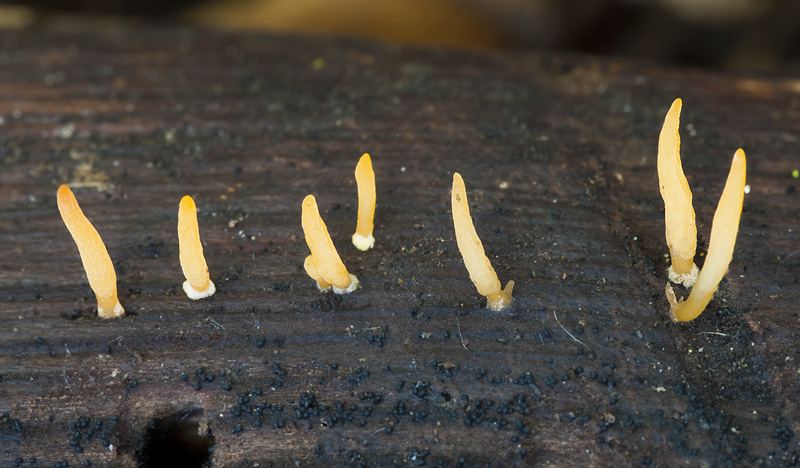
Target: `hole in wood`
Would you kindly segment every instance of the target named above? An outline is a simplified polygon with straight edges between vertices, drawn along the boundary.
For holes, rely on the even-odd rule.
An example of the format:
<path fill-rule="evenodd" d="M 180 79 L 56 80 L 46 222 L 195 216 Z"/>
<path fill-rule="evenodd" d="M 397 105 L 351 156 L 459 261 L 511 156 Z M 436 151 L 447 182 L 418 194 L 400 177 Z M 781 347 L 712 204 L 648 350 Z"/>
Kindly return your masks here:
<path fill-rule="evenodd" d="M 214 444 L 214 438 L 201 408 L 193 408 L 173 414 L 163 418 L 154 420 L 149 426 L 138 452 L 138 466 L 142 468 L 182 467 L 191 468 L 201 468 L 210 467 Z"/>

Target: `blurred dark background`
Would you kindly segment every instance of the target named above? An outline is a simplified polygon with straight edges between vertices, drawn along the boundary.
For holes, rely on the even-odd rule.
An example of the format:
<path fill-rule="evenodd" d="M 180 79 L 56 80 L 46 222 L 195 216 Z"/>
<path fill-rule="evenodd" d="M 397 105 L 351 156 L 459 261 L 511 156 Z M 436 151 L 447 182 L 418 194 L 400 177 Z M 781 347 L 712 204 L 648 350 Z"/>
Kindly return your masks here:
<path fill-rule="evenodd" d="M 346 35 L 400 43 L 442 45 L 459 48 L 513 50 L 554 50 L 650 59 L 661 62 L 728 70 L 762 71 L 800 69 L 800 0 L 30 0 L 18 1 L 0 0 L 0 28 L 42 28 L 66 22 L 107 21 L 123 22 L 156 21 L 229 29 L 289 31 L 297 33 Z"/>

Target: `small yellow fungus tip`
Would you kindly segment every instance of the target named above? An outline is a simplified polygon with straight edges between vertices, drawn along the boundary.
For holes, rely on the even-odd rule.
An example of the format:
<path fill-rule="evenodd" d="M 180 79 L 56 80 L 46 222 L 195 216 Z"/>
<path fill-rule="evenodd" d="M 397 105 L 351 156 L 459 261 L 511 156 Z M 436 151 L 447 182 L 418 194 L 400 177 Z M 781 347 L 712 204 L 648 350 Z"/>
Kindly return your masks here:
<path fill-rule="evenodd" d="M 657 167 L 660 190 L 665 206 L 666 238 L 671 257 L 670 280 L 691 288 L 696 278 L 696 268 L 694 261 L 697 239 L 694 210 L 692 204 L 692 195 L 681 165 L 679 128 L 682 103 L 681 99 L 676 99 L 668 111 L 659 137 Z"/>
<path fill-rule="evenodd" d="M 374 247 L 375 240 L 373 236 L 373 232 L 374 226 L 373 222 L 376 203 L 376 193 L 375 176 L 369 154 L 365 153 L 360 159 L 355 170 L 355 174 L 358 190 L 358 215 L 356 232 L 352 235 L 352 241 L 356 248 L 362 251 L 366 251 Z"/>
<path fill-rule="evenodd" d="M 199 235 L 199 230 L 195 203 L 191 196 L 186 195 L 180 201 L 178 217 L 178 233 L 180 257 L 180 264 L 186 280 L 183 284 L 183 288 L 188 297 L 193 300 L 209 297 L 215 293 L 215 285 L 210 279 L 208 269 Z"/>
<path fill-rule="evenodd" d="M 708 250 L 705 262 L 700 272 L 689 296 L 685 301 L 678 300 L 671 286 L 667 283 L 666 292 L 673 318 L 678 321 L 690 321 L 700 315 L 711 300 L 718 287 L 719 283 L 726 273 L 732 258 L 738 230 L 745 192 L 746 172 L 746 158 L 743 149 L 738 149 L 734 155 L 730 171 L 713 220 Z"/>
<path fill-rule="evenodd" d="M 57 205 L 62 218 L 79 249 L 82 262 L 88 278 L 89 283 L 97 298 L 98 304 L 98 316 L 105 319 L 124 316 L 124 310 L 118 300 L 115 270 L 107 250 L 100 236 L 89 220 L 84 215 L 72 191 L 65 185 L 60 185 L 57 194 Z"/>
<path fill-rule="evenodd" d="M 302 224 L 307 244 L 311 251 L 311 255 L 306 258 L 304 265 L 307 272 L 317 283 L 318 288 L 324 291 L 330 286 L 336 294 L 350 293 L 359 287 L 359 281 L 355 276 L 348 273 L 336 250 L 325 224 L 320 215 L 314 195 L 308 195 L 304 200 L 302 206 Z"/>
<path fill-rule="evenodd" d="M 485 253 L 482 243 L 475 230 L 470 214 L 464 181 L 459 173 L 454 173 L 451 200 L 454 225 L 457 243 L 470 277 L 480 294 L 487 297 L 487 306 L 491 309 L 497 311 L 507 307 L 511 304 L 514 282 L 510 280 L 505 289 L 501 291 L 501 284 L 495 271 Z"/>

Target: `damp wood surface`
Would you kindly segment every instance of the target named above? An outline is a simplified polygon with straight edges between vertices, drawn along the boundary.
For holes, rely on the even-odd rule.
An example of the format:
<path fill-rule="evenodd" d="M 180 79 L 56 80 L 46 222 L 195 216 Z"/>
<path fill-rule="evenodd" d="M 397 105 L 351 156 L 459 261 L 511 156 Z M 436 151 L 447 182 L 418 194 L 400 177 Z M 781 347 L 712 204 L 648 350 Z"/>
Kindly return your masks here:
<path fill-rule="evenodd" d="M 352 40 L 112 26 L 82 33 L 74 29 L 0 33 L 0 376 L 0 466 L 46 466 L 157 466 L 152 424 L 191 413 L 214 438 L 211 466 L 789 466 L 798 463 L 800 334 L 797 305 L 800 273 L 797 178 L 800 99 L 796 80 L 787 76 L 739 76 L 594 57 L 530 53 L 469 53 L 375 44 Z M 693 192 L 698 226 L 698 264 L 702 265 L 713 216 L 735 150 L 742 146 L 748 155 L 748 186 L 733 263 L 708 309 L 692 323 L 671 323 L 664 291 L 668 261 L 655 160 L 658 134 L 666 111 L 676 96 L 684 100 L 681 128 L 683 165 Z M 56 189 L 68 183 L 106 244 L 117 271 L 125 319 L 100 320 L 74 243 L 57 212 Z M 513 307 L 493 313 L 472 285 L 457 249 L 450 210 L 450 186 L 455 170 L 464 176 L 474 223 L 502 283 L 515 280 Z M 343 261 L 363 287 L 345 297 L 320 293 L 302 268 L 308 252 L 301 228 L 301 201 L 313 193 Z M 200 233 L 216 294 L 208 300 L 190 301 L 183 294 L 176 228 L 178 203 L 188 193 L 197 202 Z M 374 250 L 360 252 L 350 244 L 357 212 L 354 166 L 365 151 L 371 154 L 378 184 Z"/>

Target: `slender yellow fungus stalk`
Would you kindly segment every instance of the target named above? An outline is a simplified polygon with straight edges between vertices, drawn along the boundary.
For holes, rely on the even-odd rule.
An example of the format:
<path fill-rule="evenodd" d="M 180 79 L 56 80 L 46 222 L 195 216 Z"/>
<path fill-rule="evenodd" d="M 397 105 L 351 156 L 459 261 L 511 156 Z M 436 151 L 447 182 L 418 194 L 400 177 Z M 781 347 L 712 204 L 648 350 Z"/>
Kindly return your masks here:
<path fill-rule="evenodd" d="M 667 283 L 666 292 L 674 318 L 679 321 L 690 321 L 697 317 L 709 303 L 718 287 L 719 283 L 727 271 L 733 255 L 743 203 L 746 174 L 746 158 L 743 149 L 738 149 L 734 155 L 730 171 L 713 220 L 709 246 L 704 265 L 690 294 L 686 301 L 678 301 L 671 286 Z"/>
<path fill-rule="evenodd" d="M 215 285 L 210 279 L 208 269 L 199 235 L 195 201 L 188 195 L 182 198 L 179 205 L 178 222 L 178 232 L 181 268 L 187 280 L 183 284 L 183 289 L 190 299 L 196 300 L 211 296 L 215 293 Z"/>
<path fill-rule="evenodd" d="M 666 237 L 672 263 L 669 269 L 669 279 L 690 288 L 697 278 L 698 269 L 693 260 L 695 255 L 697 234 L 695 222 L 695 214 L 692 204 L 692 195 L 682 168 L 680 156 L 680 145 L 679 126 L 682 103 L 681 99 L 676 99 L 667 113 L 659 139 L 657 166 L 660 190 L 665 206 Z"/>
<path fill-rule="evenodd" d="M 304 268 L 308 275 L 316 281 L 318 289 L 323 292 L 328 290 L 331 288 L 331 284 L 326 281 L 320 274 L 317 268 L 316 263 L 314 260 L 313 255 L 310 255 L 306 257 L 304 264 Z"/>
<path fill-rule="evenodd" d="M 98 316 L 102 318 L 114 318 L 124 316 L 124 310 L 118 300 L 115 270 L 107 250 L 97 231 L 83 213 L 72 191 L 66 185 L 60 185 L 57 194 L 57 202 L 60 214 L 78 247 L 83 265 L 87 275 L 89 283 L 97 298 L 98 304 Z"/>
<path fill-rule="evenodd" d="M 514 281 L 509 281 L 505 289 L 501 291 L 501 284 L 495 271 L 485 253 L 482 243 L 475 230 L 469 210 L 464 181 L 459 173 L 454 173 L 453 180 L 451 201 L 453 218 L 457 243 L 470 277 L 481 295 L 486 296 L 488 307 L 495 311 L 503 309 L 511 304 Z"/>
<path fill-rule="evenodd" d="M 305 263 L 306 269 L 310 276 L 316 280 L 320 289 L 325 290 L 327 284 L 333 287 L 333 291 L 338 294 L 350 293 L 358 287 L 359 283 L 358 279 L 347 271 L 336 250 L 325 224 L 320 215 L 314 195 L 308 195 L 304 200 L 302 206 L 302 224 L 306 241 L 311 251 L 311 263 L 307 258 Z M 319 282 L 319 278 L 323 279 L 324 283 Z"/>
<path fill-rule="evenodd" d="M 375 176 L 369 154 L 365 153 L 360 159 L 355 171 L 355 176 L 358 188 L 358 217 L 356 231 L 352 237 L 353 244 L 360 250 L 365 251 L 374 247 L 375 240 L 373 236 L 373 232 L 374 226 L 373 221 L 376 202 L 376 195 Z"/>

